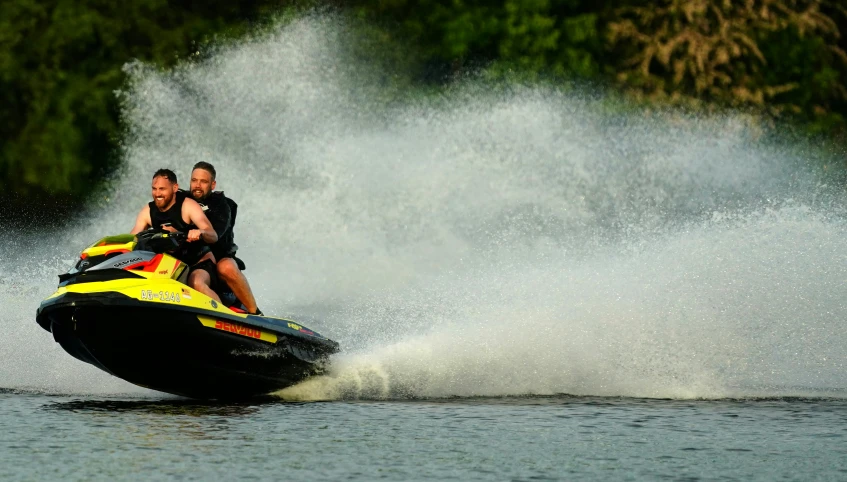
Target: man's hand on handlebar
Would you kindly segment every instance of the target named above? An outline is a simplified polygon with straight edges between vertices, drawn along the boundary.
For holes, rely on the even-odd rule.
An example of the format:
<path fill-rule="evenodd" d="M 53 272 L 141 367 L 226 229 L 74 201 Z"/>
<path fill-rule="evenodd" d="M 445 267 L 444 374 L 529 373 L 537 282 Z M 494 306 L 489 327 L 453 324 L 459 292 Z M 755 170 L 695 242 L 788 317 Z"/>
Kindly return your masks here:
<path fill-rule="evenodd" d="M 194 242 L 200 240 L 203 234 L 203 231 L 199 229 L 193 229 L 188 232 L 187 237 L 187 241 L 192 242 Z"/>

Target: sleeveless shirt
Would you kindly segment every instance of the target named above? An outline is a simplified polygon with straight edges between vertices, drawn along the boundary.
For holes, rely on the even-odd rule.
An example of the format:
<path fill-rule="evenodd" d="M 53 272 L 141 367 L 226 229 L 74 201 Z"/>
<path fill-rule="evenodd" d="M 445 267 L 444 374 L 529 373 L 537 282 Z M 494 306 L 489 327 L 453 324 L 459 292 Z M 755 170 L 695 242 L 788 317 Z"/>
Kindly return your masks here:
<path fill-rule="evenodd" d="M 175 195 L 176 201 L 170 208 L 165 211 L 160 211 L 156 206 L 154 200 L 148 203 L 150 214 L 151 226 L 157 229 L 161 229 L 164 224 L 169 224 L 178 231 L 187 234 L 189 230 L 197 229 L 196 225 L 187 223 L 182 219 L 182 209 L 185 198 L 184 196 Z M 181 246 L 171 253 L 176 258 L 191 266 L 197 263 L 211 249 L 201 240 L 193 242 L 183 242 Z"/>

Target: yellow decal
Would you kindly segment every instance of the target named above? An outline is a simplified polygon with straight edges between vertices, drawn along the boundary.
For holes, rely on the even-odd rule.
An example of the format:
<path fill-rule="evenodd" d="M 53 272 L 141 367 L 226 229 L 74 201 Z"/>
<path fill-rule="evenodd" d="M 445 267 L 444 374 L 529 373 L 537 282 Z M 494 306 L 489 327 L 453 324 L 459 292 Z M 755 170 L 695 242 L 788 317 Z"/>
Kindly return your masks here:
<path fill-rule="evenodd" d="M 287 322 L 289 328 L 290 328 L 299 332 L 310 335 L 314 335 L 315 333 L 307 329 L 296 323 L 292 322 L 288 321 L 290 322 Z"/>
<path fill-rule="evenodd" d="M 66 293 L 67 289 L 63 287 L 59 287 L 58 290 L 51 295 L 45 300 L 54 298 Z"/>
<path fill-rule="evenodd" d="M 233 333 L 239 335 L 272 343 L 276 343 L 277 337 L 275 334 L 266 332 L 259 329 L 232 322 L 220 320 L 210 317 L 198 315 L 198 318 L 204 326 Z"/>
<path fill-rule="evenodd" d="M 176 267 L 175 271 L 172 276 L 173 279 L 177 279 L 179 278 L 186 267 L 186 265 L 177 260 L 175 267 Z"/>
<path fill-rule="evenodd" d="M 84 250 L 83 253 L 87 256 L 99 256 L 114 251 L 119 251 L 128 252 L 133 250 L 136 244 L 135 236 L 126 234 L 122 235 L 110 236 L 101 239 L 96 242 Z"/>
<path fill-rule="evenodd" d="M 173 270 L 179 265 L 180 261 L 173 258 L 169 256 L 165 257 L 163 256 L 159 263 L 157 267 L 158 271 L 157 270 L 158 275 L 170 275 L 172 270 Z M 169 262 L 173 261 L 173 267 L 169 268 L 164 268 Z"/>

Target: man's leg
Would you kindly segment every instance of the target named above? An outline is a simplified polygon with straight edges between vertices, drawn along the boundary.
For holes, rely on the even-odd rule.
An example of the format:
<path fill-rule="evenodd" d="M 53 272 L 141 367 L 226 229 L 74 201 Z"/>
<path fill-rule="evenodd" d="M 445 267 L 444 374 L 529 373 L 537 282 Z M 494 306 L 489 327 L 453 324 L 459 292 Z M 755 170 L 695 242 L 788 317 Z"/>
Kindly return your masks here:
<path fill-rule="evenodd" d="M 223 258 L 217 262 L 217 268 L 219 277 L 227 283 L 237 297 L 245 306 L 249 313 L 256 313 L 258 309 L 257 304 L 247 280 L 233 258 Z"/>
<path fill-rule="evenodd" d="M 192 288 L 220 302 L 221 300 L 219 296 L 210 288 L 211 280 L 211 276 L 205 269 L 194 269 L 190 274 L 188 280 L 188 285 Z"/>

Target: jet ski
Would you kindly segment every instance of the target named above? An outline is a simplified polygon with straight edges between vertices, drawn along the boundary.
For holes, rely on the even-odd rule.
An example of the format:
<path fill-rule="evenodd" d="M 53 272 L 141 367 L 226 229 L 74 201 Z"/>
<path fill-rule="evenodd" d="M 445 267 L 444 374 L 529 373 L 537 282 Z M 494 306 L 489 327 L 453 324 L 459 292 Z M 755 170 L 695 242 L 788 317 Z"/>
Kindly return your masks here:
<path fill-rule="evenodd" d="M 151 230 L 134 235 L 126 234 L 102 238 L 84 250 L 71 270 L 59 276 L 58 290 L 43 301 L 37 311 L 36 321 L 71 355 L 136 385 L 181 396 L 204 399 L 239 399 L 260 396 L 292 385 L 324 371 L 329 356 L 338 351 L 338 344 L 293 320 L 248 314 L 236 307 L 219 302 L 187 286 L 189 267 L 171 255 L 185 240 L 185 234 Z"/>

